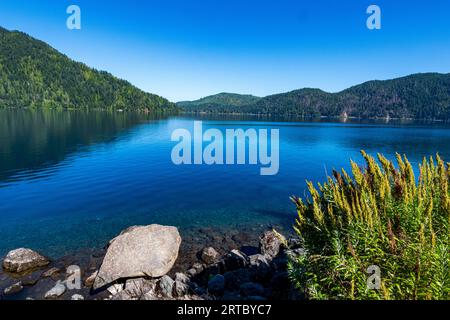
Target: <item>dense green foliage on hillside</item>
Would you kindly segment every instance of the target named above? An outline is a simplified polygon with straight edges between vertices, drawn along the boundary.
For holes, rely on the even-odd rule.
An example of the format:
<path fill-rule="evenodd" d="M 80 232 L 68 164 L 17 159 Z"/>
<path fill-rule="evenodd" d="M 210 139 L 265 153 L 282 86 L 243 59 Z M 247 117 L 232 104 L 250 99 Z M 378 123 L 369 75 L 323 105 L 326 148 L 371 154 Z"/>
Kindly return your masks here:
<path fill-rule="evenodd" d="M 178 105 L 187 111 L 196 111 L 286 115 L 309 117 L 327 116 L 332 117 L 339 117 L 344 116 L 362 118 L 401 118 L 450 120 L 450 74 L 424 73 L 386 81 L 370 81 L 337 93 L 329 93 L 316 89 L 302 89 L 280 94 L 268 96 L 247 104 L 230 104 L 217 107 L 202 104 L 196 101 L 189 105 L 185 103 Z"/>
<path fill-rule="evenodd" d="M 450 242 L 449 224 L 450 212 L 450 194 L 449 190 L 450 168 L 440 157 L 424 159 L 420 167 L 420 177 L 416 180 L 412 166 L 406 158 L 398 155 L 396 164 L 380 155 L 376 159 L 362 152 L 366 162 L 365 170 L 352 161 L 352 176 L 344 172 L 334 172 L 334 177 L 316 187 L 309 182 L 310 198 L 306 201 L 293 196 L 298 212 L 295 229 L 304 241 L 306 254 L 290 261 L 291 277 L 298 288 L 304 291 L 307 297 L 315 299 L 433 299 L 448 300 L 450 296 L 449 248 Z"/>
<path fill-rule="evenodd" d="M 254 104 L 262 98 L 250 95 L 245 95 L 229 93 L 221 93 L 216 95 L 210 96 L 194 101 L 186 101 L 178 102 L 177 105 L 187 111 L 196 112 L 212 112 L 210 113 L 219 112 L 230 112 L 230 106 L 239 108 Z"/>
<path fill-rule="evenodd" d="M 11 32 L 0 27 L 0 107 L 62 108 L 87 108 L 159 111 L 173 111 L 177 110 L 176 106 L 164 98 L 141 91 L 126 81 L 118 79 L 106 72 L 94 70 L 81 63 L 75 62 L 43 42 L 35 39 L 21 32 Z"/>

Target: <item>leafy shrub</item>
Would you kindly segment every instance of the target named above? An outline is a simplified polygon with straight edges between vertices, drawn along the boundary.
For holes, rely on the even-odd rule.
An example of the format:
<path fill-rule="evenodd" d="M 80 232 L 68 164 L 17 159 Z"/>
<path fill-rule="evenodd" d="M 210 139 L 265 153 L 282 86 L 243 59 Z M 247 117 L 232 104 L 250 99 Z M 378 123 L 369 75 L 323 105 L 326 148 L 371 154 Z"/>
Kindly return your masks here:
<path fill-rule="evenodd" d="M 449 189 L 450 167 L 440 157 L 425 159 L 420 166 L 420 178 L 416 180 L 412 167 L 407 158 L 397 155 L 397 167 L 383 156 L 378 155 L 379 162 L 362 151 L 367 167 L 362 169 L 352 161 L 352 177 L 342 169 L 342 173 L 334 172 L 334 178 L 329 177 L 326 183 L 315 188 L 312 183 L 308 183 L 310 198 L 305 202 L 296 197 L 291 198 L 297 206 L 298 216 L 294 229 L 303 239 L 307 254 L 291 261 L 289 267 L 292 280 L 299 289 L 303 290 L 310 299 L 448 299 L 450 290 L 449 273 L 449 232 L 450 202 Z M 369 274 L 367 269 L 373 265 L 378 266 L 381 272 L 381 280 L 379 289 L 368 289 Z"/>

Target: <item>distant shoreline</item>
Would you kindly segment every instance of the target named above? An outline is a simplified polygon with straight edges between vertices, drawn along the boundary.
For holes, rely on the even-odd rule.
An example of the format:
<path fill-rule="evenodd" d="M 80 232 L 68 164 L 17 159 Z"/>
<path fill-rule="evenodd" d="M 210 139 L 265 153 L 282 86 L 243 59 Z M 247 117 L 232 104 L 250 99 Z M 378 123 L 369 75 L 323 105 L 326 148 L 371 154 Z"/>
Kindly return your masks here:
<path fill-rule="evenodd" d="M 346 117 L 338 116 L 307 116 L 292 114 L 272 114 L 242 113 L 232 112 L 228 113 L 224 112 L 206 112 L 184 111 L 184 110 L 180 112 L 180 114 L 195 115 L 213 115 L 236 116 L 247 116 L 266 117 L 270 118 L 271 117 L 288 118 L 313 120 L 330 119 L 346 121 L 347 120 L 380 120 L 389 122 L 390 121 L 412 121 L 431 122 L 450 123 L 450 119 L 431 119 L 409 118 L 385 117 L 360 117 L 350 116 Z"/>
<path fill-rule="evenodd" d="M 295 114 L 281 114 L 259 113 L 229 112 L 215 112 L 193 111 L 180 110 L 176 112 L 170 111 L 154 111 L 143 109 L 137 109 L 133 110 L 127 109 L 90 108 L 44 108 L 22 107 L 10 107 L 0 106 L 0 110 L 16 110 L 39 111 L 84 111 L 107 112 L 125 113 L 129 112 L 134 113 L 141 113 L 167 116 L 176 115 L 190 115 L 213 116 L 247 116 L 265 118 L 295 119 L 302 120 L 339 120 L 344 123 L 348 120 L 355 121 L 384 121 L 388 123 L 392 121 L 420 122 L 441 123 L 450 123 L 450 119 L 405 118 L 391 117 L 360 117 L 350 116 L 346 117 L 340 116 L 307 116 Z"/>

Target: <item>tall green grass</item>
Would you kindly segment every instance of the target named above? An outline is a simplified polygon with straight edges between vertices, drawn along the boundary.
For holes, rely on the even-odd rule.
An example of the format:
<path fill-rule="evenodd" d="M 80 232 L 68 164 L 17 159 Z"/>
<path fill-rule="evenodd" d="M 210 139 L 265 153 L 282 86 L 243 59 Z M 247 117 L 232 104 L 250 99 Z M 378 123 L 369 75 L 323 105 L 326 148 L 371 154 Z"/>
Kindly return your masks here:
<path fill-rule="evenodd" d="M 310 197 L 305 201 L 296 197 L 291 198 L 297 207 L 298 215 L 294 229 L 303 239 L 307 254 L 290 261 L 289 268 L 291 277 L 295 285 L 311 299 L 449 299 L 450 286 L 449 271 L 449 235 L 450 201 L 449 189 L 450 167 L 439 156 L 424 160 L 420 166 L 420 177 L 416 180 L 412 166 L 406 158 L 397 154 L 397 165 L 378 154 L 378 160 L 362 152 L 367 166 L 363 169 L 352 161 L 352 176 L 345 171 L 333 173 L 334 177 L 329 177 L 327 182 L 316 187 L 312 183 L 308 183 Z M 381 273 L 379 289 L 369 289 L 368 282 L 373 283 L 367 270 L 372 265 L 378 266 Z"/>

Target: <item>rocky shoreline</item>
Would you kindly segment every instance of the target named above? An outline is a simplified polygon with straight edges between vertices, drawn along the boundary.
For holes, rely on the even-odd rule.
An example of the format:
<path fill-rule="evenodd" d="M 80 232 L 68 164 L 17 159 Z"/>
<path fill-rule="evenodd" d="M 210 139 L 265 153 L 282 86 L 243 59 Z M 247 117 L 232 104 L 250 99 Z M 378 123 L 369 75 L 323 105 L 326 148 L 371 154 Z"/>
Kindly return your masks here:
<path fill-rule="evenodd" d="M 300 240 L 296 238 L 287 238 L 272 230 L 266 230 L 262 235 L 236 233 L 229 237 L 216 234 L 209 229 L 201 230 L 200 234 L 209 241 L 200 241 L 197 236 L 186 241 L 180 237 L 177 228 L 157 225 L 130 227 L 111 240 L 104 249 L 93 249 L 78 255 L 69 256 L 53 261 L 30 249 L 19 249 L 11 251 L 2 261 L 3 269 L 0 273 L 0 300 L 170 300 L 283 300 L 302 299 L 302 295 L 290 285 L 287 270 L 288 257 L 304 254 Z"/>

